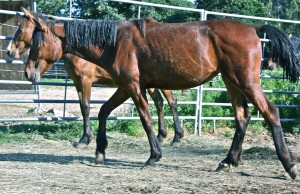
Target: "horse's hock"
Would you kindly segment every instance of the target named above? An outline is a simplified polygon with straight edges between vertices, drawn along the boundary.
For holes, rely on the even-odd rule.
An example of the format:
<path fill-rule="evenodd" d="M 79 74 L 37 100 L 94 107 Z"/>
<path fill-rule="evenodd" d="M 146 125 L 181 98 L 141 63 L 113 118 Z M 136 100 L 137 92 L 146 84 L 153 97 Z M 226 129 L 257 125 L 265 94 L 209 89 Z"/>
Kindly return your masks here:
<path fill-rule="evenodd" d="M 22 81 L 25 80 L 24 74 L 23 72 L 24 68 L 24 64 L 6 64 L 0 63 L 0 80 L 18 80 Z M 4 36 L 11 36 L 15 31 L 19 21 L 19 16 L 4 14 L 0 14 L 0 34 Z M 19 11 L 20 7 L 21 6 L 29 8 L 30 2 L 30 0 L 24 0 L 22 1 L 0 1 L 0 9 L 7 10 L 12 10 Z M 29 90 L 34 89 L 32 85 L 7 84 L 0 84 L 0 90 Z M 1 46 L 0 59 L 9 59 L 6 55 L 6 49 L 9 43 L 9 40 L 0 40 L 1 41 L 0 48 Z M 23 57 L 19 59 L 22 60 L 26 60 L 27 56 Z"/>

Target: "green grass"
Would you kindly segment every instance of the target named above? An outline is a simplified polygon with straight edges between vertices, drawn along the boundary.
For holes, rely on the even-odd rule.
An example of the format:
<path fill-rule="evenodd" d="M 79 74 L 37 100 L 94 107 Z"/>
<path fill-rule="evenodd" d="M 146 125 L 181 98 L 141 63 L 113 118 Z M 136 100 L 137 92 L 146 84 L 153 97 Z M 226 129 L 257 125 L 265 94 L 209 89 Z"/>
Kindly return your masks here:
<path fill-rule="evenodd" d="M 77 142 L 83 133 L 83 125 L 81 121 L 66 121 L 62 122 L 60 121 L 52 122 L 48 121 L 50 122 L 14 123 L 4 126 L 0 126 L 0 145 L 2 144 L 15 142 L 18 143 L 24 143 L 32 140 L 35 136 L 39 135 L 46 139 L 53 140 L 63 140 L 73 142 Z M 108 132 L 112 131 L 126 134 L 132 136 L 141 136 L 146 135 L 140 121 L 138 120 L 130 121 L 124 121 L 107 121 L 107 130 Z M 93 131 L 95 138 L 97 133 L 98 125 L 98 121 L 91 121 L 91 127 Z"/>
<path fill-rule="evenodd" d="M 42 76 L 41 81 L 42 82 L 54 82 L 65 83 L 65 79 L 59 78 L 60 79 L 50 78 L 43 78 Z M 70 79 L 68 79 L 68 82 L 72 82 L 72 80 Z"/>
<path fill-rule="evenodd" d="M 36 122 L 34 123 L 25 123 L 11 124 L 7 126 L 0 126 L 0 144 L 14 142 L 24 143 L 24 142 L 32 140 L 33 136 L 40 135 L 46 139 L 57 140 L 65 140 L 74 142 L 78 140 L 81 136 L 83 132 L 82 122 Z M 94 123 L 93 121 L 92 125 L 94 128 Z"/>

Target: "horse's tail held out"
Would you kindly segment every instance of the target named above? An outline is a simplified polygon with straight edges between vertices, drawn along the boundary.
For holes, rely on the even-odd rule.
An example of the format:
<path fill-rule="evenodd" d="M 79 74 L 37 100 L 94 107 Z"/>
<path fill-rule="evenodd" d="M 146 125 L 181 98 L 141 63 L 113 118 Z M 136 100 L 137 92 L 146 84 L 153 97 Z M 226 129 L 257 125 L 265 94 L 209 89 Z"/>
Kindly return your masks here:
<path fill-rule="evenodd" d="M 293 82 L 299 81 L 300 71 L 300 55 L 299 51 L 292 43 L 286 34 L 282 31 L 272 26 L 268 25 L 264 25 L 260 26 L 257 26 L 256 29 L 257 33 L 266 33 L 267 37 L 270 41 L 271 55 L 273 61 L 277 63 L 282 67 L 284 71 L 285 77 L 286 78 Z"/>

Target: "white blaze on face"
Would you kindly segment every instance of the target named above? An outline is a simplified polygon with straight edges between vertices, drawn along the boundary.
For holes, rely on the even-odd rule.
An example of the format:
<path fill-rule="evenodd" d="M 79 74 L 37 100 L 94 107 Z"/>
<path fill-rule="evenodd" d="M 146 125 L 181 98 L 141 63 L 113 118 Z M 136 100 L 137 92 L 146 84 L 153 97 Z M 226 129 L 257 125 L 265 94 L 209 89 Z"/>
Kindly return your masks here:
<path fill-rule="evenodd" d="M 14 58 L 18 58 L 19 56 L 17 52 L 16 54 L 16 50 L 14 51 L 12 51 L 13 47 L 12 49 L 13 40 L 10 40 L 9 45 L 8 45 L 6 50 L 8 55 L 9 55 Z M 14 36 L 12 37 L 15 37 L 16 32 L 20 29 L 18 27 L 14 33 Z"/>
<path fill-rule="evenodd" d="M 10 51 L 11 49 L 12 41 L 11 39 L 7 48 L 7 51 Z"/>

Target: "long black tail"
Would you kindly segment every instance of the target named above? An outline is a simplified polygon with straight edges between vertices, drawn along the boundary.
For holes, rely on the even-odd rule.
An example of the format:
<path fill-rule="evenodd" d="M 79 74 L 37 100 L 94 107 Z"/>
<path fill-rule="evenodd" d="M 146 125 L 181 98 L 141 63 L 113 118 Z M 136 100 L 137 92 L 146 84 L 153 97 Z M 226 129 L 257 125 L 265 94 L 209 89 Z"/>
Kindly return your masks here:
<path fill-rule="evenodd" d="M 256 29 L 257 33 L 266 33 L 267 37 L 270 41 L 271 49 L 271 53 L 270 53 L 273 61 L 277 63 L 283 68 L 284 72 L 286 78 L 293 82 L 299 81 L 300 71 L 300 51 L 297 49 L 295 47 L 290 40 L 286 34 L 282 31 L 272 26 L 268 25 L 264 25 L 260 26 L 257 26 Z"/>

